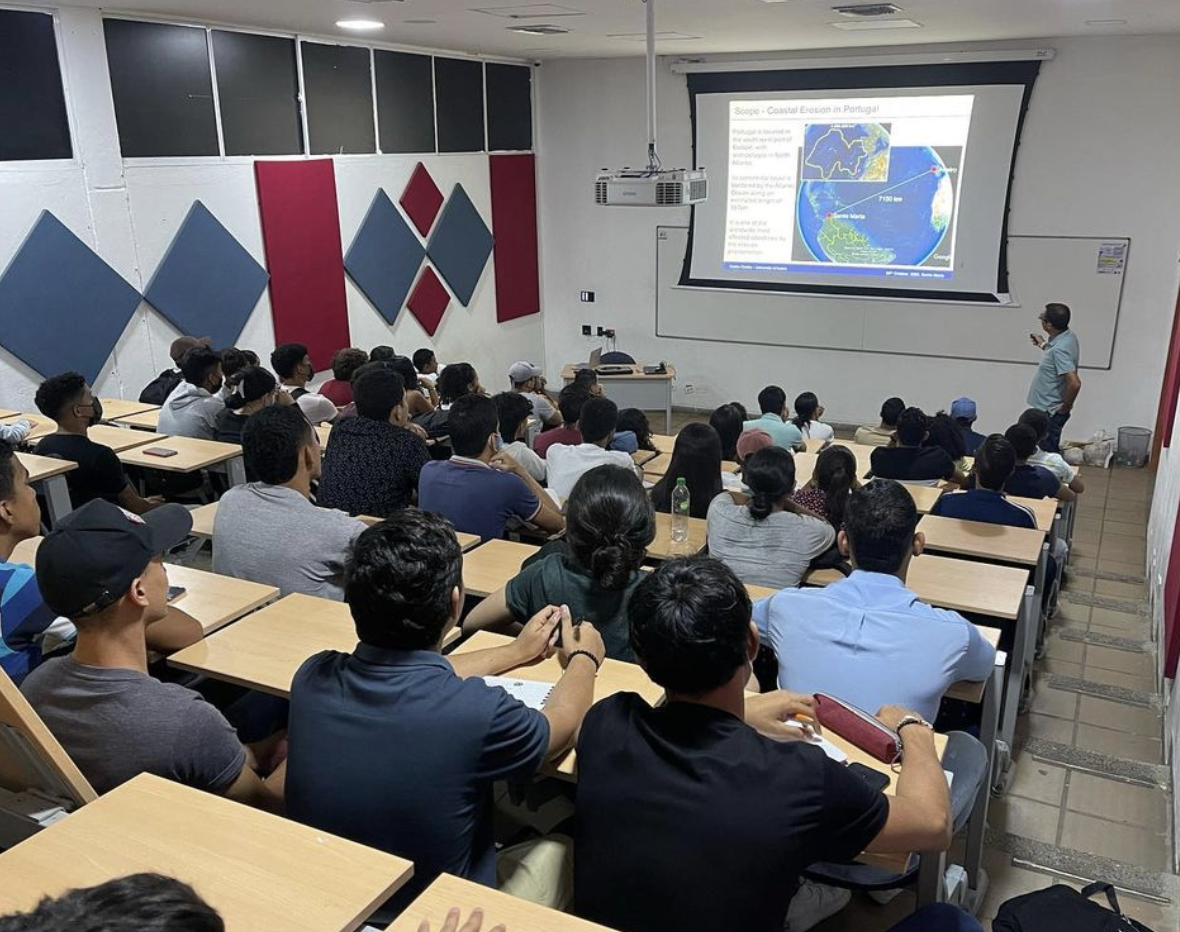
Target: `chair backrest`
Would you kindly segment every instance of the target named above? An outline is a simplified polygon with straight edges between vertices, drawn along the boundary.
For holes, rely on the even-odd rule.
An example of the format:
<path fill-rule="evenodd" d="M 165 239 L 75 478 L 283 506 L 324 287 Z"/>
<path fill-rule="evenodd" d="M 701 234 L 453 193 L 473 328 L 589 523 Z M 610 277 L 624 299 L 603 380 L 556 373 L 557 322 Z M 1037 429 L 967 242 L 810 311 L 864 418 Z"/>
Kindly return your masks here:
<path fill-rule="evenodd" d="M 603 364 L 614 365 L 634 365 L 636 361 L 631 355 L 621 352 L 613 351 L 602 354 L 600 362 Z"/>
<path fill-rule="evenodd" d="M 15 793 L 37 790 L 54 798 L 73 801 L 75 807 L 97 799 L 95 791 L 7 674 L 0 670 L 0 787 Z"/>

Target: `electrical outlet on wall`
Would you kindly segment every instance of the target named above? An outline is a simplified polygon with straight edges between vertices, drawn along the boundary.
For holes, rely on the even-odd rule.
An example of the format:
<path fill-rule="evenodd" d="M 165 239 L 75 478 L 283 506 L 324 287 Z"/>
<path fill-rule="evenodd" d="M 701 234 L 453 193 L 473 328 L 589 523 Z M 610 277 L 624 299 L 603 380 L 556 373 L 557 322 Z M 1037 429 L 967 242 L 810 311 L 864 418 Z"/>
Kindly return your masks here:
<path fill-rule="evenodd" d="M 584 290 L 580 292 L 580 301 L 583 303 L 594 303 L 595 299 L 595 292 Z"/>
<path fill-rule="evenodd" d="M 689 395 L 695 393 L 695 388 L 693 384 L 687 383 L 683 387 L 684 394 Z"/>
<path fill-rule="evenodd" d="M 582 324 L 581 331 L 583 336 L 588 337 L 592 336 L 592 328 L 590 324 Z"/>

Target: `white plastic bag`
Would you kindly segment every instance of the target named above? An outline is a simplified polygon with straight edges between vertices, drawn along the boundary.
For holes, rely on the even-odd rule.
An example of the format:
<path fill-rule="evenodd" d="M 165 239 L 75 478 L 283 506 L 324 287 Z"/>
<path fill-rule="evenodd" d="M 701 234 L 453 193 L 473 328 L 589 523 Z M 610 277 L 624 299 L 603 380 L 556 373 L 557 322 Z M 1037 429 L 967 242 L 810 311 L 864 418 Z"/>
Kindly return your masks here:
<path fill-rule="evenodd" d="M 1090 438 L 1083 448 L 1083 460 L 1086 465 L 1104 468 L 1109 468 L 1110 461 L 1115 451 L 1115 438 L 1112 432 L 1100 431 Z"/>

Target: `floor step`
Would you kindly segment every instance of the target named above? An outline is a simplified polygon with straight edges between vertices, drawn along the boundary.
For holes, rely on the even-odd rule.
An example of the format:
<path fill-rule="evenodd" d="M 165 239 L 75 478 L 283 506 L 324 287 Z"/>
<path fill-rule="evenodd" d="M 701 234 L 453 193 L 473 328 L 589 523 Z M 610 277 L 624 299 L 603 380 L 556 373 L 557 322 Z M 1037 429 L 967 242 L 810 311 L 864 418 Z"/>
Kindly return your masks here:
<path fill-rule="evenodd" d="M 1050 674 L 1045 682 L 1052 688 L 1094 696 L 1108 700 L 1160 711 L 1163 705 L 1162 696 L 1154 693 L 1147 693 L 1123 687 L 1099 683 L 1076 677 L 1065 676 L 1060 674 Z"/>
<path fill-rule="evenodd" d="M 1098 570 L 1079 569 L 1071 565 L 1066 569 L 1067 575 L 1134 584 L 1143 584 L 1147 581 L 1143 575 L 1124 574 Z"/>
<path fill-rule="evenodd" d="M 1067 626 L 1054 627 L 1054 633 L 1064 640 L 1111 648 L 1130 652 L 1154 654 L 1155 646 L 1152 642 L 1093 632 L 1079 626 Z"/>
<path fill-rule="evenodd" d="M 1170 780 L 1170 773 L 1166 765 L 1115 757 L 1099 752 L 1038 738 L 1026 738 L 1022 744 L 1023 750 L 1039 761 L 1151 788 L 1167 790 Z"/>
<path fill-rule="evenodd" d="M 1059 599 L 1070 604 L 1091 606 L 1134 615 L 1147 615 L 1148 613 L 1145 603 L 1138 601 L 1122 600 L 1100 595 L 1081 593 L 1068 589 L 1063 589 L 1059 595 Z"/>

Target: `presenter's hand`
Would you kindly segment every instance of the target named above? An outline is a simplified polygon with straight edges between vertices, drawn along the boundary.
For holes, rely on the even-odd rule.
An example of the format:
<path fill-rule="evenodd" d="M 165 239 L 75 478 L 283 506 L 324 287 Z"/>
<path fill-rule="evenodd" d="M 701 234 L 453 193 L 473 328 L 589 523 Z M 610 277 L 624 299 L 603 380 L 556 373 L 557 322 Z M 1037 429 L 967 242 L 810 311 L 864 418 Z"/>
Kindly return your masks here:
<path fill-rule="evenodd" d="M 1045 337 L 1042 335 L 1034 333 L 1029 333 L 1030 339 L 1034 346 L 1038 348 L 1043 348 L 1045 341 Z"/>
<path fill-rule="evenodd" d="M 441 932 L 480 932 L 483 920 L 483 912 L 478 907 L 471 912 L 467 921 L 460 926 L 462 919 L 460 909 L 456 907 L 450 910 L 444 923 L 441 928 Z M 430 932 L 430 923 L 424 920 L 419 927 L 419 932 Z M 498 924 L 487 932 L 505 932 L 504 924 Z"/>

